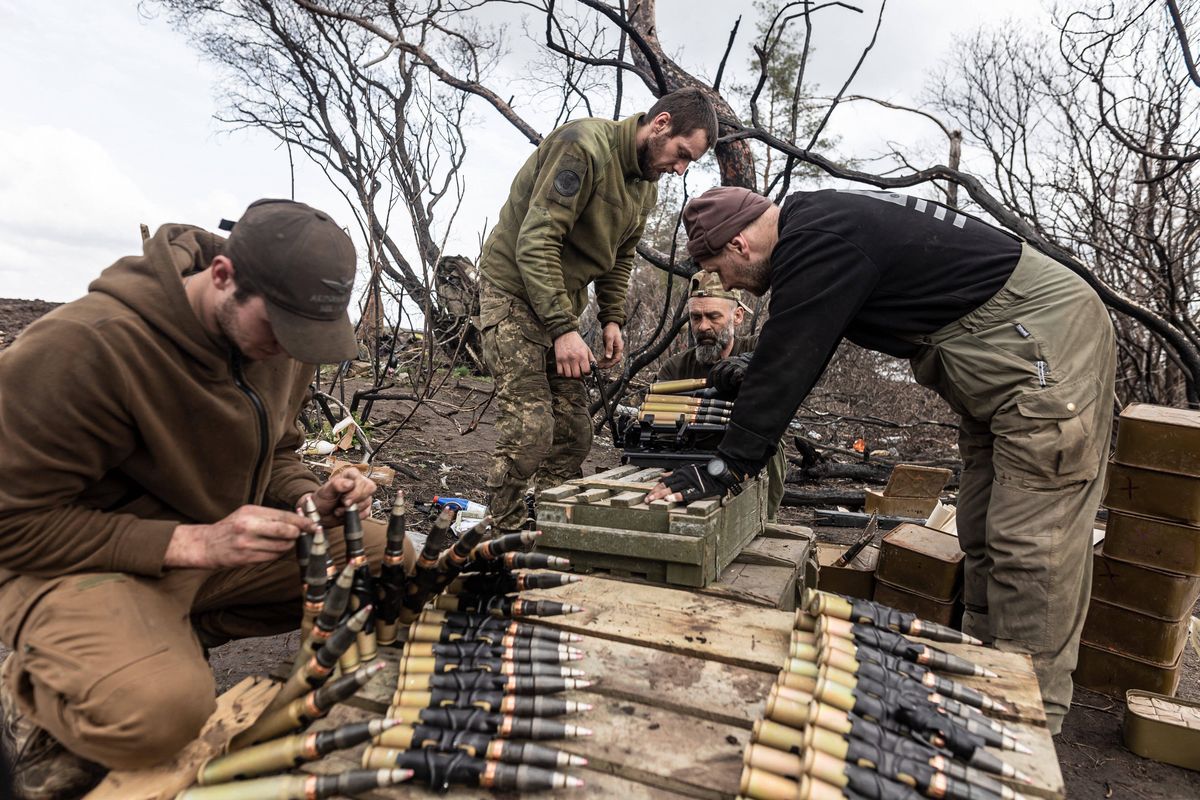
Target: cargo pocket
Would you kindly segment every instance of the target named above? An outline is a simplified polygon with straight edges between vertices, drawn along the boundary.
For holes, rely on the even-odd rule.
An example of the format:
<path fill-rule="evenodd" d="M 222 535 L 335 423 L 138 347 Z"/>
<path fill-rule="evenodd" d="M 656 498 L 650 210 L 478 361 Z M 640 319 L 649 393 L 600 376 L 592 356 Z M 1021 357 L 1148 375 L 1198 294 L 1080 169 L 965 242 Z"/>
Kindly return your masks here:
<path fill-rule="evenodd" d="M 1100 471 L 1101 457 L 1095 438 L 1097 427 L 1095 420 L 1100 383 L 1095 377 L 1088 376 L 1022 395 L 993 421 L 993 433 L 997 434 L 996 459 L 997 480 L 1031 489 L 1052 490 L 1095 479 Z"/>
<path fill-rule="evenodd" d="M 479 331 L 485 331 L 497 325 L 510 314 L 511 304 L 511 297 L 487 290 L 481 292 L 480 300 Z"/>

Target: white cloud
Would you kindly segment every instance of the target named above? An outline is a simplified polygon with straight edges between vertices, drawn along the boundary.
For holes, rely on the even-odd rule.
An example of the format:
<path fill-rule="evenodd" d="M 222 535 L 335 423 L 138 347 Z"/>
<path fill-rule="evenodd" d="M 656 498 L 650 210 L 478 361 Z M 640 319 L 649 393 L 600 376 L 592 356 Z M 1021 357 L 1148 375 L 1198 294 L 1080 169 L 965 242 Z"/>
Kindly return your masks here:
<path fill-rule="evenodd" d="M 81 295 L 89 280 L 115 258 L 139 248 L 138 220 L 153 218 L 157 213 L 152 203 L 100 143 L 73 130 L 44 126 L 31 126 L 20 128 L 0 128 L 0 151 L 8 154 L 0 163 L 0 296 L 66 300 Z"/>

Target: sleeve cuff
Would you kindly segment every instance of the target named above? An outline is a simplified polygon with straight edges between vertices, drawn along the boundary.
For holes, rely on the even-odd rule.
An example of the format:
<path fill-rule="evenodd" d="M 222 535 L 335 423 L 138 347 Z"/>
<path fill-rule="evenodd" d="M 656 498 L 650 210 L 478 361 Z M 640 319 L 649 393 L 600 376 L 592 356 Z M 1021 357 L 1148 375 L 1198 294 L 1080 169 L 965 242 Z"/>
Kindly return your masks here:
<path fill-rule="evenodd" d="M 732 467 L 737 467 L 747 475 L 757 475 L 774 455 L 777 449 L 778 443 L 742 427 L 735 423 L 731 423 L 718 449 L 718 454 Z"/>
<path fill-rule="evenodd" d="M 160 577 L 164 571 L 164 557 L 175 530 L 180 523 L 173 520 L 141 520 L 129 526 L 117 535 L 108 567 L 113 571 L 130 573 L 150 577 Z"/>
<path fill-rule="evenodd" d="M 565 334 L 577 330 L 577 324 L 573 321 L 566 321 L 551 327 L 547 326 L 547 331 L 552 341 Z"/>

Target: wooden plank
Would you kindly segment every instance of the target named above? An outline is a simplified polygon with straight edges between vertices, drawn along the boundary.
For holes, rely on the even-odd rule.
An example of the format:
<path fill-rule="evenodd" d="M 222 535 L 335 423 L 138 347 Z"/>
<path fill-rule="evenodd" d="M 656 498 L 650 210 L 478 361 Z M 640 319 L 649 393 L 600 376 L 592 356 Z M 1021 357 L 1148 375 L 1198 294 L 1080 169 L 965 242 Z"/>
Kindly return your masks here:
<path fill-rule="evenodd" d="M 587 504 L 594 503 L 607 498 L 613 493 L 610 489 L 600 488 L 592 488 L 581 492 L 572 498 L 572 502 Z"/>
<path fill-rule="evenodd" d="M 773 539 L 761 536 L 749 542 L 735 559 L 737 563 L 766 565 L 767 566 L 791 566 L 798 569 L 803 567 L 804 562 L 812 548 L 808 540 Z"/>
<path fill-rule="evenodd" d="M 618 507 L 627 508 L 639 505 L 643 505 L 643 501 L 646 496 L 646 492 L 634 491 L 620 492 L 610 499 L 611 506 Z"/>
<path fill-rule="evenodd" d="M 797 570 L 793 564 L 787 566 L 734 562 L 723 570 L 718 580 L 700 590 L 706 595 L 788 611 L 794 611 L 796 607 L 797 583 Z"/>
<path fill-rule="evenodd" d="M 639 471 L 635 465 L 625 464 L 596 473 L 590 477 L 578 479 L 574 479 L 571 483 L 578 484 L 583 481 L 594 480 L 616 480 L 633 474 Z"/>
<path fill-rule="evenodd" d="M 580 564 L 591 553 L 596 553 L 692 564 L 702 563 L 703 539 L 696 537 L 645 531 L 635 531 L 595 526 L 544 522 L 541 526 L 542 535 L 538 542 L 539 549 L 549 551 L 560 550 L 569 551 L 568 557 L 580 559 Z"/>
<path fill-rule="evenodd" d="M 768 521 L 765 524 L 762 535 L 769 538 L 792 539 L 815 539 L 812 527 L 786 524 Z"/>
<path fill-rule="evenodd" d="M 784 661 L 791 631 L 793 614 L 705 596 L 693 592 L 592 577 L 582 582 L 554 589 L 529 592 L 525 595 L 581 605 L 586 609 L 582 613 L 542 619 L 542 623 L 570 631 L 718 661 L 751 669 L 777 673 Z"/>

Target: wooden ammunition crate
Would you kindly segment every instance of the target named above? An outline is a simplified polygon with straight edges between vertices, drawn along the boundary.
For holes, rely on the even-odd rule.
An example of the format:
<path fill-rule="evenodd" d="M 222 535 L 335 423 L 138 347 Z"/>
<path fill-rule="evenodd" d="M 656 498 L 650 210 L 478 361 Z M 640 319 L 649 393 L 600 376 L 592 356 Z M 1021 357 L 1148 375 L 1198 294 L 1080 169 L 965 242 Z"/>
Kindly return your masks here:
<path fill-rule="evenodd" d="M 589 572 L 598 570 L 663 583 L 702 588 L 715 581 L 748 543 L 764 531 L 766 520 L 766 482 L 760 477 L 747 482 L 742 492 L 723 503 L 716 499 L 701 500 L 682 506 L 661 501 L 648 505 L 643 500 L 662 474 L 662 469 L 625 465 L 543 491 L 538 499 L 537 522 L 544 535 L 538 541 L 538 551 L 571 558 L 574 571 Z"/>

